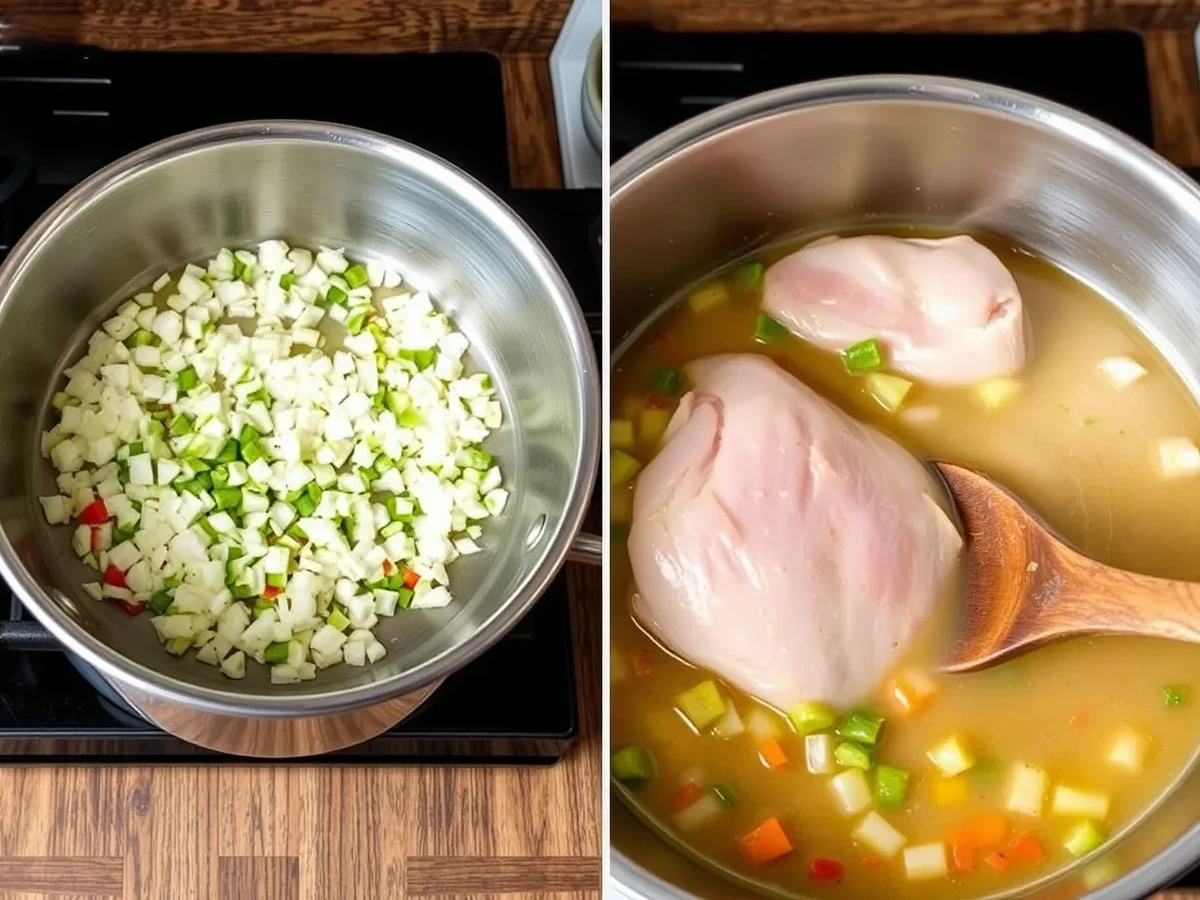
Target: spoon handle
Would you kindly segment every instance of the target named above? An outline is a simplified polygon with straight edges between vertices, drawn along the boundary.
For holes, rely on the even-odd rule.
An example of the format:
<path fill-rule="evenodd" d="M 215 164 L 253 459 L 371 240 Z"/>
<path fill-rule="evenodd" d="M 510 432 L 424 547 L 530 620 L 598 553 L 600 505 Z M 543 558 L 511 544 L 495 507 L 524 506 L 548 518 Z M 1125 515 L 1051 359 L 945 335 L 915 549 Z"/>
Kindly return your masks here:
<path fill-rule="evenodd" d="M 1200 642 L 1200 584 L 1133 573 L 1104 565 L 1070 551 L 1060 562 L 1059 570 L 1062 580 L 1056 602 L 1043 610 L 1045 625 L 1058 625 L 1064 632 L 1108 634 L 1133 634 Z"/>

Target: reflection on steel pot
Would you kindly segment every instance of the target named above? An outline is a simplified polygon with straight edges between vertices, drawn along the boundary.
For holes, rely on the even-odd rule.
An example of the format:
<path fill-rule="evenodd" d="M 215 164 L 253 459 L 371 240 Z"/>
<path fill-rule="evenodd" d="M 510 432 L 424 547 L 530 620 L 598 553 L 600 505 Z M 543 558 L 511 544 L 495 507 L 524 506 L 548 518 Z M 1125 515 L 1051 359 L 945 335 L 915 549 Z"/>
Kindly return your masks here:
<path fill-rule="evenodd" d="M 41 622 L 70 650 L 98 669 L 143 715 L 182 738 L 214 749 L 258 756 L 296 756 L 331 751 L 377 735 L 415 708 L 441 679 L 485 650 L 519 620 L 557 572 L 575 540 L 593 486 L 598 456 L 598 378 L 589 334 L 569 286 L 540 242 L 497 198 L 463 172 L 412 146 L 374 133 L 333 125 L 295 121 L 263 121 L 221 126 L 181 135 L 136 152 L 87 179 L 47 212 L 12 251 L 0 271 L 0 574 Z M 79 586 L 94 577 L 70 551 L 70 529 L 46 527 L 35 497 L 53 492 L 53 471 L 37 452 L 51 393 L 61 371 L 107 310 L 168 268 L 211 256 L 222 246 L 244 246 L 278 236 L 297 246 L 343 245 L 356 259 L 388 261 L 418 288 L 427 289 L 473 344 L 469 359 L 491 373 L 509 421 L 490 441 L 513 492 L 506 513 L 485 531 L 485 552 L 456 562 L 451 575 L 456 602 L 445 608 L 387 618 L 376 631 L 389 653 L 376 666 L 327 668 L 315 681 L 271 686 L 266 667 L 252 667 L 243 681 L 226 680 L 215 667 L 166 655 L 146 621 L 129 619 L 115 604 L 90 601 Z M 597 541 L 585 540 L 575 551 L 598 562 Z"/>
<path fill-rule="evenodd" d="M 719 108 L 656 137 L 619 162 L 612 171 L 611 228 L 611 339 L 619 346 L 678 288 L 761 245 L 794 233 L 915 224 L 952 230 L 989 230 L 1009 235 L 1112 299 L 1164 353 L 1194 394 L 1200 392 L 1200 269 L 1200 191 L 1189 179 L 1133 140 L 1092 119 L 1045 100 L 984 84 L 909 76 L 875 76 L 818 82 L 763 94 Z M 1185 773 L 1175 787 L 1110 853 L 1121 877 L 1092 894 L 1098 900 L 1133 900 L 1174 879 L 1200 857 L 1200 778 Z M 713 873 L 711 864 L 653 834 L 622 803 L 614 803 L 612 880 L 616 895 L 640 900 L 745 898 L 746 891 Z M 1087 892 L 1082 878 L 1070 877 L 1021 893 L 1028 897 L 1077 897 Z"/>

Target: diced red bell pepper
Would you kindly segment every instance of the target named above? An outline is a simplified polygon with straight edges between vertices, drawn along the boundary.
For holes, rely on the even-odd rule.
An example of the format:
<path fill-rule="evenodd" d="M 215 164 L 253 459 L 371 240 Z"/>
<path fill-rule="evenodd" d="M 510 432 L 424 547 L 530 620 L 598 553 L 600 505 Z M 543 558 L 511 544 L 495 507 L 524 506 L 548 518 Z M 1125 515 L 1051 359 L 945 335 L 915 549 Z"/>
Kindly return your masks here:
<path fill-rule="evenodd" d="M 128 588 L 124 573 L 114 565 L 110 563 L 106 569 L 103 576 L 105 583 L 113 587 Z"/>
<path fill-rule="evenodd" d="M 264 589 L 261 595 L 262 599 L 269 601 L 273 600 L 283 593 L 283 589 L 272 585 L 267 585 Z"/>
<path fill-rule="evenodd" d="M 103 550 L 108 550 L 108 547 L 104 546 L 104 530 L 107 526 L 91 526 L 91 553 L 97 553 Z M 108 540 L 108 544 L 112 544 L 112 540 Z M 109 539 L 113 535 L 109 533 Z"/>
<path fill-rule="evenodd" d="M 642 678 L 648 677 L 652 673 L 653 667 L 648 653 L 643 650 L 635 653 L 631 659 L 631 667 L 635 677 Z"/>
<path fill-rule="evenodd" d="M 384 574 L 387 576 L 391 576 L 395 572 L 396 568 L 394 564 L 389 560 L 385 559 L 382 566 Z"/>
<path fill-rule="evenodd" d="M 817 858 L 810 862 L 809 873 L 810 879 L 824 881 L 840 881 L 844 873 L 844 865 L 836 860 L 821 858 Z"/>
<path fill-rule="evenodd" d="M 703 792 L 699 786 L 692 782 L 688 782 L 676 791 L 673 797 L 673 805 L 676 810 L 682 810 L 689 807 L 699 800 Z"/>
<path fill-rule="evenodd" d="M 124 611 L 131 616 L 135 616 L 139 614 L 143 611 L 144 607 L 142 604 L 135 603 L 119 598 L 114 598 Z"/>
<path fill-rule="evenodd" d="M 413 569 L 407 569 L 403 575 L 404 585 L 407 589 L 412 590 L 415 588 L 420 579 L 419 575 Z"/>
<path fill-rule="evenodd" d="M 650 393 L 646 398 L 646 407 L 655 409 L 668 408 L 673 404 L 670 400 L 658 394 Z"/>
<path fill-rule="evenodd" d="M 875 872 L 880 870 L 882 864 L 878 858 L 871 856 L 864 856 L 862 859 L 862 866 L 867 871 Z"/>
<path fill-rule="evenodd" d="M 103 499 L 97 499 L 82 509 L 79 515 L 79 519 L 82 524 L 89 525 L 98 525 L 107 521 L 110 517 L 109 513 L 104 503 Z"/>

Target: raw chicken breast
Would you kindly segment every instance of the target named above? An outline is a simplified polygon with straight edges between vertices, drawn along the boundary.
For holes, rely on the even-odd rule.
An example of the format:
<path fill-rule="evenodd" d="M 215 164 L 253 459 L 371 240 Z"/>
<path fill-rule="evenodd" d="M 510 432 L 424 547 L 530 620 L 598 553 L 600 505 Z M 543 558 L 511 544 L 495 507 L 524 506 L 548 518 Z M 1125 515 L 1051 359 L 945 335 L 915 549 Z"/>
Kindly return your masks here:
<path fill-rule="evenodd" d="M 927 381 L 944 384 L 965 384 L 1013 374 L 1022 369 L 1026 356 L 1023 304 L 1013 277 L 993 252 L 967 235 L 939 239 L 902 239 L 884 236 L 865 236 L 819 241 L 792 254 L 770 267 L 765 275 L 763 301 L 766 311 L 800 338 L 830 350 L 841 350 L 862 340 L 877 338 L 884 344 L 889 367 Z"/>
<path fill-rule="evenodd" d="M 962 540 L 938 501 L 940 489 L 928 471 L 894 441 L 849 417 L 762 355 L 723 355 L 704 358 L 686 367 L 693 384 L 670 423 L 662 451 L 647 465 L 636 486 L 629 549 L 638 591 L 634 610 L 646 626 L 681 657 L 713 671 L 751 694 L 784 710 L 803 699 L 848 704 L 876 687 L 943 596 L 955 571 Z"/>

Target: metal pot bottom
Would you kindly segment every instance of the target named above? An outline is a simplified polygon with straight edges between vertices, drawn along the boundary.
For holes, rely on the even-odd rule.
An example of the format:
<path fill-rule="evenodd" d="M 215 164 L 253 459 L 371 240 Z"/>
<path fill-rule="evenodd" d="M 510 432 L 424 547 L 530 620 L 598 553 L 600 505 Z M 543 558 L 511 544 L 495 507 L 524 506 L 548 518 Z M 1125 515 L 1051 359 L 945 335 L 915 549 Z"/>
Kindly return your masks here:
<path fill-rule="evenodd" d="M 102 703 L 114 717 L 126 725 L 140 727 L 148 723 L 203 748 L 233 755 L 274 758 L 316 755 L 350 747 L 377 736 L 417 710 L 441 684 L 442 680 L 363 710 L 311 717 L 250 717 L 202 714 L 131 691 L 125 692 L 105 678 L 93 667 L 72 653 L 66 653 L 70 663 L 98 694 Z"/>

